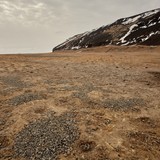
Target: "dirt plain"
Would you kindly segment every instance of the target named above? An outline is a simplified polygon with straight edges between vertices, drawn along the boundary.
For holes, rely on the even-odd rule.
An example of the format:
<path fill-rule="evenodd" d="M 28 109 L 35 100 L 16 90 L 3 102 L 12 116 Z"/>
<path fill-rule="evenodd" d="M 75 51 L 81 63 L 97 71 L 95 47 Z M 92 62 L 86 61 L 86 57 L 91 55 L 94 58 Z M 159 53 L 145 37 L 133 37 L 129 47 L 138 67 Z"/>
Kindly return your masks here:
<path fill-rule="evenodd" d="M 160 47 L 133 46 L 127 47 L 128 46 L 120 47 L 108 46 L 106 47 L 101 47 L 71 51 L 58 51 L 53 53 L 20 55 L 0 55 L 0 159 L 5 160 L 52 160 L 56 159 L 67 160 L 160 160 Z"/>

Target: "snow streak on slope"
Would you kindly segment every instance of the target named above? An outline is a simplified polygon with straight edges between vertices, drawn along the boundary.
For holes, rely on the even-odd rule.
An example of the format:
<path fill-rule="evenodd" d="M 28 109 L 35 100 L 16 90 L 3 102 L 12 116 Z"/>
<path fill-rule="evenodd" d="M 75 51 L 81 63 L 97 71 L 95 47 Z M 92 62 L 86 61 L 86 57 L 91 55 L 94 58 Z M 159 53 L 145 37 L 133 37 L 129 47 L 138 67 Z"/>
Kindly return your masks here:
<path fill-rule="evenodd" d="M 126 42 L 125 38 L 129 35 L 130 35 L 130 34 L 134 28 L 138 26 L 139 25 L 135 24 L 133 25 L 132 25 L 126 35 L 124 36 L 120 39 L 122 43 L 125 43 Z"/>

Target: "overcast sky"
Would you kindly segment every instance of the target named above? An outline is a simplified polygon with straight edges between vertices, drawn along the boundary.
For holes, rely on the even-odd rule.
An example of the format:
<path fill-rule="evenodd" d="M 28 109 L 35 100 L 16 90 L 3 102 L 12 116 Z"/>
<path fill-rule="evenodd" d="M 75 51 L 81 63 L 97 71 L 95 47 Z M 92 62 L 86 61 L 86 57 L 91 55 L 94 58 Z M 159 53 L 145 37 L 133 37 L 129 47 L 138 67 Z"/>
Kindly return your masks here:
<path fill-rule="evenodd" d="M 44 52 L 51 51 L 54 46 L 64 41 L 68 38 L 76 34 L 84 32 L 101 26 L 106 25 L 120 18 L 134 15 L 142 12 L 160 7 L 160 0 L 0 0 L 0 53 L 11 53 L 34 52 Z"/>

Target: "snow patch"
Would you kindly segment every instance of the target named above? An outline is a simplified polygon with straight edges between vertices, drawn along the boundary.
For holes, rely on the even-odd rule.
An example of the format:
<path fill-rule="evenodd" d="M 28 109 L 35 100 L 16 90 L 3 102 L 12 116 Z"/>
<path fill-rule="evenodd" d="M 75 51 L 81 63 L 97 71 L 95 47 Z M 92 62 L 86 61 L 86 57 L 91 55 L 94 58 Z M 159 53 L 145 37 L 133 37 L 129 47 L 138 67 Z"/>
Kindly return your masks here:
<path fill-rule="evenodd" d="M 81 48 L 80 46 L 75 46 L 70 49 L 74 50 L 77 50 Z"/>
<path fill-rule="evenodd" d="M 139 28 L 147 28 L 155 25 L 160 22 L 156 22 L 150 23 L 151 22 L 150 20 L 149 25 L 146 25 L 145 27 L 145 25 Z"/>
<path fill-rule="evenodd" d="M 120 39 L 122 43 L 125 43 L 126 42 L 125 38 L 130 35 L 130 34 L 134 28 L 138 26 L 139 25 L 136 24 L 132 25 L 126 35 L 124 36 Z"/>
<path fill-rule="evenodd" d="M 111 45 L 112 43 L 112 39 L 111 42 L 108 44 Z"/>
<path fill-rule="evenodd" d="M 140 18 L 145 18 L 154 14 L 158 13 L 160 10 L 160 9 L 156 9 L 158 10 L 155 10 L 148 12 L 145 13 L 134 17 L 132 18 L 126 18 L 124 19 L 122 24 L 124 24 L 124 25 L 132 23 L 136 21 Z"/>
<path fill-rule="evenodd" d="M 157 22 L 153 22 L 155 23 L 151 23 L 148 27 L 153 26 L 157 24 Z"/>
<path fill-rule="evenodd" d="M 81 39 L 79 43 L 81 43 L 83 40 L 84 36 L 85 36 L 91 33 L 91 31 L 87 31 L 87 32 L 77 35 L 74 36 L 68 39 L 63 43 L 56 47 L 56 48 L 60 48 L 64 46 L 70 42 L 76 40 L 77 39 Z M 78 48 L 79 49 L 78 47 L 81 47 L 79 46 L 74 47 L 76 48 L 72 47 L 74 49 Z"/>
<path fill-rule="evenodd" d="M 128 20 L 124 19 L 127 20 L 121 24 L 125 24 L 124 25 L 132 23 L 138 20 L 141 16 L 140 14 L 139 16 L 135 16 L 137 17 L 126 19 Z"/>
<path fill-rule="evenodd" d="M 159 34 L 160 34 L 160 31 L 156 31 L 158 32 L 151 32 L 147 37 L 143 38 L 142 37 L 142 42 L 143 42 L 149 39 L 152 35 Z"/>
<path fill-rule="evenodd" d="M 135 38 L 131 41 L 129 41 L 125 43 L 122 44 L 122 46 L 127 46 L 125 45 L 136 43 L 137 39 L 139 39 L 140 38 L 142 42 L 146 41 L 147 40 L 153 35 L 160 34 L 160 31 L 156 31 L 158 32 L 151 32 L 148 36 L 144 37 L 144 35 L 140 35 L 142 36 L 136 38 L 135 40 Z M 142 38 L 143 37 L 145 38 Z"/>
<path fill-rule="evenodd" d="M 153 14 L 155 14 L 159 12 L 160 10 L 156 9 L 158 10 L 154 10 L 149 12 L 144 13 L 143 19 L 144 18 L 145 18 Z"/>

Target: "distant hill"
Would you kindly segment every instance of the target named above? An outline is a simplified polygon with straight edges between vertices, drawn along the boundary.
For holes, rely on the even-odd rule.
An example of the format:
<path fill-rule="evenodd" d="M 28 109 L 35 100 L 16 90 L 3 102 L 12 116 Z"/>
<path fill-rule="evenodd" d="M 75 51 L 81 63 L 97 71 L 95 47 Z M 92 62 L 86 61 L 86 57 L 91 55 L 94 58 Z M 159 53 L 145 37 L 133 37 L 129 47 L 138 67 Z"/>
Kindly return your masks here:
<path fill-rule="evenodd" d="M 71 50 L 84 48 L 88 48 L 97 46 L 110 45 L 160 45 L 160 8 L 153 10 L 129 17 L 120 19 L 109 25 L 103 26 L 97 29 L 80 34 L 74 36 L 70 38 L 63 43 L 52 49 L 54 50 L 52 51 L 65 49 L 66 50 Z"/>

